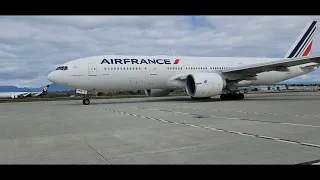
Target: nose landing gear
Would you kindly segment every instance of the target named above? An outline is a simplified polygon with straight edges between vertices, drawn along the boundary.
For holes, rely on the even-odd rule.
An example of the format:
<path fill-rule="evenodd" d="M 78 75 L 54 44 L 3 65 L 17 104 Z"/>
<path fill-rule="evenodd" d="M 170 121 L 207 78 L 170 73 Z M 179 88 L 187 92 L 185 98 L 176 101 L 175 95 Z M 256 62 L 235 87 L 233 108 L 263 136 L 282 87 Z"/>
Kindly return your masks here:
<path fill-rule="evenodd" d="M 88 98 L 84 98 L 86 99 L 83 99 L 83 105 L 89 105 L 90 104 L 90 100 Z"/>
<path fill-rule="evenodd" d="M 76 89 L 76 94 L 82 94 L 80 95 L 84 98 L 82 102 L 84 106 L 85 105 L 89 105 L 90 103 L 90 101 L 87 95 L 88 94 L 87 90 L 80 89 Z"/>

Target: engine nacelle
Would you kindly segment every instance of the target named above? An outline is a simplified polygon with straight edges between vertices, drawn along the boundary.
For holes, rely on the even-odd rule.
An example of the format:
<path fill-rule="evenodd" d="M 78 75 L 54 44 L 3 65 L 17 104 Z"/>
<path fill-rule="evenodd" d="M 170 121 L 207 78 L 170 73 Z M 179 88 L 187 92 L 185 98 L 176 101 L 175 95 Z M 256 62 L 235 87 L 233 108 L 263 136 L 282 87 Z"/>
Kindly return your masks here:
<path fill-rule="evenodd" d="M 215 73 L 195 73 L 188 75 L 186 78 L 186 91 L 189 96 L 197 98 L 208 97 L 216 96 L 217 95 L 221 94 L 223 89 L 227 86 L 225 81 L 219 74 Z"/>
<path fill-rule="evenodd" d="M 145 93 L 147 96 L 154 97 L 159 97 L 168 95 L 170 93 L 170 89 L 147 89 L 146 91 L 145 89 Z"/>

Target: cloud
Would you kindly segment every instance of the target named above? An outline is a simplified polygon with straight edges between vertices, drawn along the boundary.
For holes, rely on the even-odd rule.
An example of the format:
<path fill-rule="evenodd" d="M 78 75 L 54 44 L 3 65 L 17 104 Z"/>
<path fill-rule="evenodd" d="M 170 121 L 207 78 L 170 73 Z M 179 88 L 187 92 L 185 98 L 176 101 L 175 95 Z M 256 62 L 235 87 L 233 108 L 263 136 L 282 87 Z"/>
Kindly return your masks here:
<path fill-rule="evenodd" d="M 0 60 L 2 64 L 0 74 L 0 85 L 6 84 L 22 86 L 37 87 L 50 83 L 45 76 L 58 65 L 73 59 L 94 55 L 113 54 L 152 55 L 158 54 L 196 56 L 220 56 L 283 57 L 307 23 L 312 20 L 320 20 L 320 16 L 202 16 L 0 16 Z M 320 54 L 320 35 L 316 32 L 312 54 Z M 318 75 L 320 72 L 315 72 L 310 75 L 306 75 L 306 80 L 315 79 L 312 75 Z"/>

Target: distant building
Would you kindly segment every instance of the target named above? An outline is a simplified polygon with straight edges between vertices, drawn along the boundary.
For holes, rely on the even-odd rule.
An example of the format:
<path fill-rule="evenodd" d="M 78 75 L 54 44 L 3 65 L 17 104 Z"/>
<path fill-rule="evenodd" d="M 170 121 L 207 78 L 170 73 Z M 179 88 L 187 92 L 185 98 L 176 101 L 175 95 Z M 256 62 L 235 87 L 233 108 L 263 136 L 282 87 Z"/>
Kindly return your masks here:
<path fill-rule="evenodd" d="M 308 90 L 319 90 L 319 86 L 307 86 Z"/>
<path fill-rule="evenodd" d="M 293 87 L 295 86 L 287 86 L 287 90 L 291 90 L 291 91 L 296 89 Z"/>
<path fill-rule="evenodd" d="M 258 91 L 268 91 L 270 88 L 267 86 L 257 86 Z"/>
<path fill-rule="evenodd" d="M 262 85 L 258 86 L 254 86 L 242 87 L 238 89 L 242 92 L 251 92 L 258 91 L 262 92 L 275 91 L 316 91 L 320 90 L 320 87 L 318 86 L 301 86 L 283 85 Z"/>

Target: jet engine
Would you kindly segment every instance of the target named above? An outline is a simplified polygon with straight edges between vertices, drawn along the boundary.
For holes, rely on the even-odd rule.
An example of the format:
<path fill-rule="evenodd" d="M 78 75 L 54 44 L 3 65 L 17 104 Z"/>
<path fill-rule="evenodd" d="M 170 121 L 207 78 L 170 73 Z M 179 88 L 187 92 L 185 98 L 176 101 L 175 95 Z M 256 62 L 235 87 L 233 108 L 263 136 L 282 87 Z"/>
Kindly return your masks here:
<path fill-rule="evenodd" d="M 168 95 L 170 93 L 170 89 L 147 89 L 146 91 L 145 89 L 145 93 L 147 96 L 154 97 L 159 97 Z"/>
<path fill-rule="evenodd" d="M 215 73 L 194 73 L 189 75 L 186 78 L 186 91 L 189 96 L 196 98 L 203 98 L 215 96 L 221 94 L 223 89 L 227 86 L 225 81 L 219 74 Z"/>

